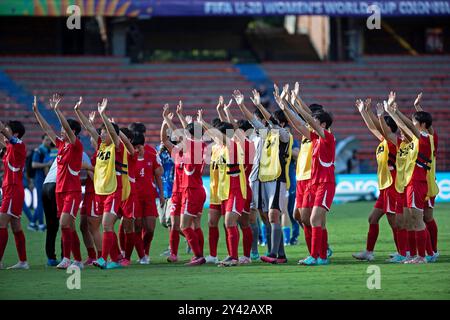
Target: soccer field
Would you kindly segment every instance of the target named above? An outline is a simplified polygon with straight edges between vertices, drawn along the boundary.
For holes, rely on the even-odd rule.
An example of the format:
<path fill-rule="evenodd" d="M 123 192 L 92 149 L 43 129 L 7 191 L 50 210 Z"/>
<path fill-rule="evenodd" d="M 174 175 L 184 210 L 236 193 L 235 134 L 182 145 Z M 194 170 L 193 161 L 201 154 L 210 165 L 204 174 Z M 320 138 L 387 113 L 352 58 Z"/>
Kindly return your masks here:
<path fill-rule="evenodd" d="M 306 267 L 297 265 L 298 259 L 307 256 L 302 233 L 299 245 L 287 247 L 288 265 L 270 265 L 258 262 L 238 267 L 222 268 L 212 265 L 206 265 L 198 267 L 187 267 L 183 265 L 188 259 L 183 238 L 180 247 L 182 263 L 170 264 L 159 254 L 166 248 L 168 240 L 168 231 L 158 224 L 151 250 L 151 264 L 145 266 L 135 264 L 126 269 L 116 270 L 100 270 L 90 266 L 81 271 L 81 290 L 68 290 L 66 283 L 67 279 L 70 275 L 63 271 L 47 267 L 44 248 L 45 234 L 26 232 L 27 246 L 31 270 L 0 270 L 0 299 L 178 299 L 182 300 L 231 299 L 254 299 L 263 301 L 270 299 L 450 299 L 450 261 L 449 257 L 450 233 L 450 205 L 438 204 L 435 214 L 439 229 L 439 245 L 441 256 L 437 263 L 425 265 L 392 265 L 385 262 L 388 254 L 394 251 L 392 233 L 384 217 L 380 226 L 380 234 L 376 247 L 376 260 L 371 263 L 355 261 L 350 254 L 364 249 L 368 226 L 367 218 L 373 203 L 352 203 L 341 205 L 334 205 L 328 217 L 329 242 L 334 252 L 330 265 L 326 266 Z M 380 267 L 381 275 L 381 289 L 369 290 L 367 286 L 367 280 L 370 275 L 366 272 L 369 265 L 376 265 Z M 5 253 L 4 262 L 7 267 L 17 261 L 14 240 L 10 231 L 8 246 Z M 219 257 L 224 257 L 226 251 L 223 230 L 220 228 Z M 208 252 L 207 237 L 207 215 L 205 210 L 203 221 L 205 236 L 205 252 Z M 265 252 L 260 246 L 260 255 Z M 82 249 L 83 257 L 87 254 Z"/>

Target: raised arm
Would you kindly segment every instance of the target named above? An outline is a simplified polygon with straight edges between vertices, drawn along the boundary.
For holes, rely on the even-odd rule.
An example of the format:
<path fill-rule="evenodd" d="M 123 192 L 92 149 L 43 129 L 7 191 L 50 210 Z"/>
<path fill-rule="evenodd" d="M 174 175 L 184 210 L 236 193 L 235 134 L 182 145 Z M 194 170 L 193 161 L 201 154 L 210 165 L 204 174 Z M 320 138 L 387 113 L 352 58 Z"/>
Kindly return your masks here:
<path fill-rule="evenodd" d="M 424 111 L 421 105 L 422 97 L 422 93 L 419 93 L 415 101 L 414 102 L 414 106 L 417 112 Z M 432 135 L 434 134 L 434 131 L 433 126 L 431 126 L 428 128 L 428 132 Z"/>
<path fill-rule="evenodd" d="M 120 139 L 125 146 L 126 149 L 128 153 L 132 156 L 134 156 L 135 152 L 135 150 L 132 144 L 126 135 L 121 131 L 119 131 L 119 135 Z"/>
<path fill-rule="evenodd" d="M 176 109 L 176 113 L 181 123 L 183 128 L 186 128 L 188 124 L 183 114 L 183 104 L 181 100 L 180 100 L 178 104 Z"/>
<path fill-rule="evenodd" d="M 62 99 L 62 97 L 58 94 L 54 94 L 50 100 L 50 104 L 57 116 L 61 125 L 64 129 L 67 135 L 67 137 L 70 143 L 73 144 L 75 143 L 77 138 L 70 126 L 65 117 L 59 108 L 59 104 Z"/>
<path fill-rule="evenodd" d="M 37 107 L 36 95 L 35 97 L 34 95 L 34 99 L 32 107 L 33 111 L 38 122 L 43 130 L 56 146 L 56 142 L 57 136 L 54 130 L 53 129 L 44 118 L 40 113 Z"/>
<path fill-rule="evenodd" d="M 164 120 L 161 126 L 160 135 L 160 139 L 163 144 L 167 149 L 170 152 L 168 153 L 172 153 L 173 147 L 174 149 L 174 145 L 169 139 L 167 133 L 169 127 L 168 126 L 167 122 Z"/>
<path fill-rule="evenodd" d="M 309 125 L 320 137 L 325 138 L 325 135 L 324 130 L 313 118 L 306 110 L 309 107 L 305 107 L 300 104 L 297 104 L 299 111 L 300 114 L 305 120 Z M 293 92 L 291 92 L 292 95 L 293 93 L 295 98 L 295 94 L 294 92 Z"/>
<path fill-rule="evenodd" d="M 308 128 L 306 127 L 306 123 L 293 111 L 287 106 L 285 101 L 280 97 L 277 95 L 275 95 L 275 100 L 279 106 L 286 116 L 290 125 L 298 132 L 309 140 L 310 140 L 310 132 Z M 294 101 L 295 104 L 295 98 L 293 101 Z"/>
<path fill-rule="evenodd" d="M 216 109 L 218 113 L 219 118 L 222 122 L 226 122 L 227 121 L 227 117 L 225 112 L 224 109 L 224 100 L 223 96 L 219 96 L 219 100 L 217 105 L 216 108 Z"/>
<path fill-rule="evenodd" d="M 397 137 L 395 133 L 393 133 L 387 125 L 384 118 L 384 108 L 382 103 L 377 103 L 376 107 L 378 120 L 379 124 L 381 128 L 381 132 L 384 138 L 389 141 L 395 145 L 397 144 Z"/>
<path fill-rule="evenodd" d="M 119 136 L 116 132 L 111 122 L 107 116 L 106 114 L 107 100 L 106 98 L 103 98 L 102 102 L 98 104 L 98 111 L 105 126 L 108 133 L 116 148 L 119 148 L 121 142 Z"/>
<path fill-rule="evenodd" d="M 366 113 L 366 115 L 370 118 L 371 122 L 371 124 L 373 127 L 375 129 L 381 134 L 382 129 L 381 126 L 380 126 L 377 118 L 372 111 L 371 104 L 371 100 L 372 99 L 368 98 L 364 101 L 364 109 Z"/>
<path fill-rule="evenodd" d="M 360 113 L 365 123 L 369 130 L 377 139 L 381 141 L 383 140 L 383 136 L 381 132 L 377 130 L 370 117 L 365 109 L 365 107 L 364 103 L 361 99 L 357 99 L 355 105 Z"/>
<path fill-rule="evenodd" d="M 300 89 L 299 84 L 297 81 L 294 86 L 294 88 L 291 92 L 295 93 L 293 99 L 292 96 L 286 95 L 285 98 L 292 106 L 294 110 L 298 113 L 300 113 L 300 111 L 298 109 L 297 105 L 301 105 L 305 111 L 311 115 L 312 113 L 308 106 L 299 95 L 299 91 Z M 295 100 L 296 104 L 294 102 Z"/>
<path fill-rule="evenodd" d="M 259 92 L 258 91 L 254 89 L 253 91 L 252 89 L 253 97 L 250 97 L 250 98 L 255 106 L 262 114 L 265 120 L 269 122 L 271 118 L 271 114 L 267 111 L 261 103 L 260 96 Z M 274 86 L 276 86 L 275 84 Z"/>
<path fill-rule="evenodd" d="M 227 121 L 231 124 L 232 124 L 235 129 L 238 127 L 237 124 L 237 120 L 234 118 L 230 108 L 231 105 L 233 100 L 231 98 L 229 102 L 229 103 L 225 105 L 224 106 L 224 111 L 226 115 L 227 119 Z"/>
<path fill-rule="evenodd" d="M 395 101 L 390 104 L 389 103 L 385 101 L 384 104 L 384 108 L 387 113 L 391 116 L 398 126 L 408 138 L 411 138 L 415 136 L 415 135 L 401 119 L 398 115 L 396 111 L 397 107 Z"/>
<path fill-rule="evenodd" d="M 89 119 L 84 115 L 80 108 L 81 105 L 83 101 L 82 97 L 80 97 L 78 102 L 74 105 L 74 110 L 80 122 L 84 128 L 89 134 L 95 142 L 97 142 L 99 138 L 99 136 L 93 124 L 93 122 L 95 118 L 95 112 L 91 112 L 89 115 Z M 91 120 L 92 117 L 92 122 Z"/>
<path fill-rule="evenodd" d="M 388 106 L 393 106 L 395 104 L 395 108 L 393 108 L 393 109 L 395 113 L 403 123 L 405 125 L 408 127 L 409 131 L 413 133 L 414 134 L 410 137 L 415 136 L 418 138 L 420 137 L 420 133 L 419 131 L 414 125 L 411 120 L 407 117 L 399 110 L 398 106 L 395 101 L 396 97 L 396 93 L 392 91 L 391 91 L 388 98 Z"/>
<path fill-rule="evenodd" d="M 171 117 L 170 118 L 169 105 L 167 104 L 165 104 L 163 108 L 163 118 L 165 122 L 166 122 L 168 126 L 173 132 L 177 130 L 177 128 L 174 124 L 172 120 L 173 116 Z"/>
<path fill-rule="evenodd" d="M 233 98 L 234 98 L 239 108 L 244 116 L 248 121 L 252 121 L 254 116 L 253 113 L 248 110 L 244 103 L 244 95 L 238 90 L 234 90 L 233 94 Z"/>
<path fill-rule="evenodd" d="M 203 119 L 203 111 L 204 110 L 200 109 L 197 112 L 197 120 L 202 126 L 205 130 L 205 133 L 211 137 L 216 143 L 221 144 L 225 136 L 220 131 L 213 127 Z"/>

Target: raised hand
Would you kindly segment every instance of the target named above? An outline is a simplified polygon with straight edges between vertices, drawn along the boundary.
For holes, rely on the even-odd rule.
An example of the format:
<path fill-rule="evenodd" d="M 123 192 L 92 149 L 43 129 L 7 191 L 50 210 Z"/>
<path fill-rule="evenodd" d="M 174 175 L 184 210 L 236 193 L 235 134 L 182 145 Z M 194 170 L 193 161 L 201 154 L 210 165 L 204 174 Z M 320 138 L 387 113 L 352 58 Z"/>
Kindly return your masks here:
<path fill-rule="evenodd" d="M 288 94 L 289 90 L 289 84 L 285 84 L 283 87 L 282 94 L 281 92 L 280 98 L 283 99 L 284 99 L 287 94 Z"/>
<path fill-rule="evenodd" d="M 5 128 L 5 126 L 1 120 L 0 122 L 0 132 L 2 132 Z"/>
<path fill-rule="evenodd" d="M 177 106 L 176 111 L 177 114 L 182 114 L 183 112 L 183 104 L 181 100 L 180 100 Z"/>
<path fill-rule="evenodd" d="M 421 101 L 422 97 L 422 91 L 421 94 L 420 92 L 414 102 L 414 107 L 417 108 L 419 107 L 420 108 Z"/>
<path fill-rule="evenodd" d="M 167 116 L 169 120 L 173 120 L 174 116 L 173 112 L 170 112 Z"/>
<path fill-rule="evenodd" d="M 396 93 L 392 91 L 389 94 L 387 103 L 388 103 L 389 106 L 393 104 L 395 101 L 396 97 Z"/>
<path fill-rule="evenodd" d="M 224 110 L 229 110 L 230 107 L 233 101 L 233 99 L 230 99 L 227 105 L 226 103 L 224 106 Z"/>
<path fill-rule="evenodd" d="M 77 103 L 75 104 L 74 109 L 75 110 L 79 110 L 79 108 L 82 102 L 83 102 L 83 97 L 82 99 L 81 95 Z"/>
<path fill-rule="evenodd" d="M 238 105 L 244 104 L 243 103 L 244 99 L 244 95 L 238 90 L 234 90 L 233 95 L 233 97 Z"/>
<path fill-rule="evenodd" d="M 50 100 L 50 106 L 55 110 L 59 109 L 58 108 L 58 106 L 59 102 L 63 99 L 62 98 L 59 94 L 53 94 L 52 98 Z"/>
<path fill-rule="evenodd" d="M 294 106 L 296 101 L 297 95 L 295 91 L 295 89 L 293 90 L 291 90 L 290 101 L 291 105 L 293 105 Z"/>
<path fill-rule="evenodd" d="M 367 98 L 364 102 L 364 109 L 365 111 L 369 111 L 371 108 L 371 98 Z"/>
<path fill-rule="evenodd" d="M 37 112 L 38 111 L 37 104 L 37 99 L 35 95 L 33 100 L 32 107 L 32 108 L 34 112 Z"/>
<path fill-rule="evenodd" d="M 291 91 L 295 93 L 295 96 L 298 96 L 300 87 L 299 86 L 299 82 L 295 82 L 294 88 L 295 89 Z"/>
<path fill-rule="evenodd" d="M 218 103 L 216 109 L 217 107 L 217 110 L 224 108 L 224 99 L 222 95 L 220 96 L 219 97 Z"/>
<path fill-rule="evenodd" d="M 275 95 L 279 96 L 279 90 L 278 86 L 274 83 L 274 97 Z"/>
<path fill-rule="evenodd" d="M 185 118 L 185 119 L 188 125 L 189 124 L 193 122 L 193 117 L 189 115 L 188 114 Z"/>
<path fill-rule="evenodd" d="M 285 106 L 283 102 L 283 98 L 279 97 L 281 96 L 275 95 L 274 96 L 275 100 L 280 108 L 280 109 L 284 111 L 285 110 Z"/>
<path fill-rule="evenodd" d="M 113 118 L 109 118 L 109 119 L 111 123 L 115 123 L 115 119 L 112 117 Z"/>
<path fill-rule="evenodd" d="M 163 114 L 162 114 L 165 119 L 168 115 L 169 113 L 169 104 L 165 104 L 163 108 Z"/>
<path fill-rule="evenodd" d="M 260 94 L 257 90 L 253 89 L 252 91 L 253 97 L 250 97 L 251 100 L 255 106 L 257 106 L 261 104 Z"/>
<path fill-rule="evenodd" d="M 355 103 L 355 105 L 360 113 L 364 111 L 364 103 L 361 99 L 357 99 Z"/>
<path fill-rule="evenodd" d="M 384 110 L 385 111 L 382 103 L 377 103 L 376 108 L 377 116 L 380 117 L 384 114 Z"/>
<path fill-rule="evenodd" d="M 201 109 L 200 108 L 197 112 L 197 121 L 201 123 L 203 122 L 203 110 Z"/>
<path fill-rule="evenodd" d="M 89 121 L 93 126 L 94 124 L 96 113 L 97 112 L 93 111 L 89 113 Z"/>
<path fill-rule="evenodd" d="M 98 111 L 101 115 L 102 114 L 106 111 L 107 103 L 107 99 L 105 98 L 103 98 L 101 103 L 98 103 Z"/>

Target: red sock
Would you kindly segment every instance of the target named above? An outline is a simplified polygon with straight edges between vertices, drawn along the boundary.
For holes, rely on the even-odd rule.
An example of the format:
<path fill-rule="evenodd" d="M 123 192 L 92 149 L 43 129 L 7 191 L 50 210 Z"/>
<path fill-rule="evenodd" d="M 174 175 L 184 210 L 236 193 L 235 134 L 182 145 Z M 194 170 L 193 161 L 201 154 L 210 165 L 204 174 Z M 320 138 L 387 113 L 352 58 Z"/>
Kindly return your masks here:
<path fill-rule="evenodd" d="M 142 236 L 141 232 L 135 232 L 135 238 L 134 236 L 135 243 L 135 247 L 137 252 L 140 259 L 144 257 L 145 253 L 144 252 L 144 246 L 142 238 Z"/>
<path fill-rule="evenodd" d="M 199 243 L 197 235 L 195 231 L 191 228 L 187 228 L 183 230 L 182 231 L 185 236 L 192 251 L 196 257 L 201 257 L 201 253 L 199 247 Z"/>
<path fill-rule="evenodd" d="M 0 261 L 2 260 L 4 253 L 8 240 L 8 229 L 6 228 L 0 228 Z"/>
<path fill-rule="evenodd" d="M 253 238 L 253 236 L 252 231 L 250 227 L 244 227 L 246 228 L 242 228 L 243 240 L 243 252 L 245 257 L 250 257 L 251 249 Z"/>
<path fill-rule="evenodd" d="M 379 231 L 379 225 L 377 224 L 370 224 L 369 227 L 369 231 L 367 237 L 366 251 L 373 252 L 378 237 Z"/>
<path fill-rule="evenodd" d="M 25 237 L 23 232 L 22 230 L 14 234 L 15 241 L 16 245 L 16 248 L 18 253 L 19 259 L 19 261 L 23 262 L 27 261 L 26 248 Z"/>
<path fill-rule="evenodd" d="M 210 256 L 215 257 L 217 257 L 217 251 L 219 236 L 219 231 L 218 227 L 209 227 L 209 246 Z"/>
<path fill-rule="evenodd" d="M 399 229 L 397 233 L 398 242 L 399 250 L 399 254 L 403 256 L 406 256 L 406 253 L 408 245 L 407 246 L 408 240 L 408 231 L 407 233 L 406 229 Z"/>
<path fill-rule="evenodd" d="M 112 246 L 110 252 L 111 261 L 114 262 L 118 262 L 118 258 L 120 254 L 120 250 L 119 247 L 117 234 L 114 232 L 112 232 Z"/>
<path fill-rule="evenodd" d="M 320 257 L 321 259 L 325 259 L 327 258 L 328 240 L 328 234 L 327 229 L 322 228 L 322 242 L 321 246 Z"/>
<path fill-rule="evenodd" d="M 398 243 L 398 229 L 396 228 L 392 228 L 394 242 L 396 246 L 397 252 L 399 252 L 400 251 Z"/>
<path fill-rule="evenodd" d="M 169 242 L 171 253 L 172 254 L 176 256 L 178 255 L 178 251 L 180 239 L 180 231 L 178 230 L 171 229 L 169 237 Z"/>
<path fill-rule="evenodd" d="M 102 249 L 102 257 L 106 262 L 108 259 L 108 257 L 110 254 L 111 249 L 113 245 L 114 239 L 113 232 L 105 231 L 103 232 Z"/>
<path fill-rule="evenodd" d="M 99 250 L 97 253 L 97 259 L 100 259 L 98 258 L 102 257 L 102 250 Z"/>
<path fill-rule="evenodd" d="M 426 229 L 423 230 L 415 232 L 416 242 L 417 248 L 417 252 L 420 257 L 425 257 L 426 253 Z"/>
<path fill-rule="evenodd" d="M 146 255 L 149 255 L 150 246 L 153 238 L 154 233 L 149 231 L 145 232 L 144 235 L 143 239 L 144 245 L 144 250 Z"/>
<path fill-rule="evenodd" d="M 120 250 L 122 251 L 126 251 L 125 234 L 123 227 L 123 223 L 120 223 L 119 228 L 119 238 Z"/>
<path fill-rule="evenodd" d="M 238 256 L 239 238 L 239 232 L 237 226 L 233 227 L 229 227 L 227 228 L 229 240 L 230 250 L 230 257 L 234 259 L 238 260 Z"/>
<path fill-rule="evenodd" d="M 411 256 L 415 256 L 417 255 L 417 251 L 416 238 L 415 231 L 408 231 L 408 241 L 409 245 L 410 253 Z"/>
<path fill-rule="evenodd" d="M 426 223 L 426 225 L 428 230 L 430 234 L 432 246 L 434 252 L 437 252 L 438 231 L 437 225 L 434 219 Z"/>
<path fill-rule="evenodd" d="M 425 229 L 426 235 L 426 251 L 427 255 L 432 256 L 434 255 L 434 253 L 431 241 L 431 237 L 429 232 L 428 229 Z"/>
<path fill-rule="evenodd" d="M 61 228 L 62 232 L 63 253 L 63 257 L 69 259 L 70 259 L 71 255 L 72 239 L 72 230 L 69 228 Z"/>
<path fill-rule="evenodd" d="M 312 227 L 312 243 L 311 248 L 312 246 L 312 252 L 311 256 L 316 259 L 319 257 L 321 251 L 322 243 L 322 228 L 320 227 Z"/>
<path fill-rule="evenodd" d="M 91 259 L 96 259 L 96 252 L 94 248 L 87 248 L 88 257 Z"/>
<path fill-rule="evenodd" d="M 311 252 L 312 234 L 312 227 L 310 226 L 305 226 L 304 229 L 305 240 L 308 250 L 308 251 L 311 256 Z"/>
<path fill-rule="evenodd" d="M 133 252 L 135 233 L 133 232 L 129 233 L 125 233 L 124 235 L 125 249 L 125 258 L 130 261 L 131 260 L 132 250 Z M 120 234 L 119 237 L 120 239 Z"/>
<path fill-rule="evenodd" d="M 196 232 L 199 244 L 199 247 L 201 256 L 204 256 L 204 251 L 203 253 L 204 247 L 204 236 L 201 228 L 198 228 L 194 230 Z"/>
<path fill-rule="evenodd" d="M 76 231 L 74 230 L 72 230 L 72 235 L 71 250 L 75 261 L 80 261 L 82 260 L 81 256 L 80 247 L 80 243 L 79 238 Z"/>

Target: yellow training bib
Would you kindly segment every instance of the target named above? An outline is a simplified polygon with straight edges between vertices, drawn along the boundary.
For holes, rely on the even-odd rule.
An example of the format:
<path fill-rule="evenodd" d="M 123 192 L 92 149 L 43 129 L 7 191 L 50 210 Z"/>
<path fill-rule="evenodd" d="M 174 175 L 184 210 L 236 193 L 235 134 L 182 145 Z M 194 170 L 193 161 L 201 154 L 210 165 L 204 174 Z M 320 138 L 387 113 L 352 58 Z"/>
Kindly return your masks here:
<path fill-rule="evenodd" d="M 219 162 L 219 182 L 220 188 L 218 188 L 218 197 L 221 201 L 225 200 L 229 198 L 230 186 L 230 177 L 228 164 L 230 164 L 230 160 L 229 151 L 226 146 L 222 146 L 221 159 Z M 242 149 L 238 143 L 238 152 L 239 172 L 239 176 L 241 192 L 244 199 L 246 199 L 247 195 L 247 183 L 245 175 L 244 164 L 244 153 Z"/>
<path fill-rule="evenodd" d="M 406 166 L 408 158 L 408 152 L 411 148 L 410 143 L 406 142 L 407 141 L 402 141 L 397 149 L 396 164 L 396 174 L 395 187 L 397 192 L 402 193 L 404 192 L 404 188 L 406 187 Z"/>
<path fill-rule="evenodd" d="M 378 166 L 377 167 L 377 171 L 379 190 L 383 190 L 387 188 L 392 185 L 393 179 L 390 171 L 388 162 L 389 158 L 389 149 L 387 140 L 383 140 L 378 146 L 376 150 L 376 157 Z"/>
<path fill-rule="evenodd" d="M 219 163 L 221 156 L 222 152 L 222 148 L 220 145 L 214 144 L 212 147 L 211 153 L 210 176 L 210 202 L 211 204 L 220 205 L 221 201 L 218 195 L 219 177 Z"/>
<path fill-rule="evenodd" d="M 311 141 L 305 138 L 303 138 L 301 142 L 301 147 L 298 155 L 296 169 L 296 181 L 309 180 L 311 177 L 312 154 L 312 147 L 313 145 Z"/>
<path fill-rule="evenodd" d="M 427 198 L 428 199 L 435 196 L 439 193 L 439 189 L 438 186 L 436 182 L 436 178 L 435 174 L 436 170 L 435 151 L 434 146 L 434 138 L 431 134 L 430 136 L 431 152 L 431 169 L 427 171 L 427 183 L 428 187 Z"/>
<path fill-rule="evenodd" d="M 117 188 L 117 182 L 115 166 L 115 146 L 112 142 L 110 145 L 106 145 L 102 142 L 99 147 L 97 154 L 96 163 L 94 173 L 94 185 L 95 193 L 99 195 L 107 195 L 111 194 L 115 192 Z"/>

